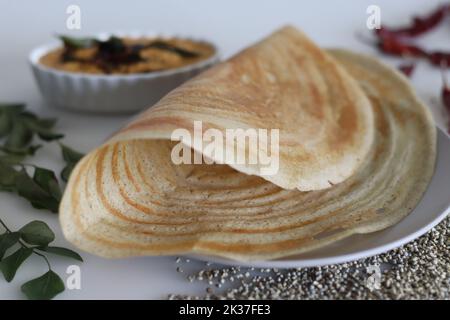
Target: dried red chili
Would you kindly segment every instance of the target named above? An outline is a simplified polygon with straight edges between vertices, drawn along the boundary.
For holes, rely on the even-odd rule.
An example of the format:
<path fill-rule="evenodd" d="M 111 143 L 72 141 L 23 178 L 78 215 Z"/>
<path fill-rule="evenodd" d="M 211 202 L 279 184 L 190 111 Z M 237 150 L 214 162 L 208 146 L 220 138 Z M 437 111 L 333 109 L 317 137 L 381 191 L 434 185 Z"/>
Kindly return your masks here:
<path fill-rule="evenodd" d="M 398 67 L 399 70 L 408 77 L 411 77 L 412 73 L 413 73 L 415 68 L 415 64 L 411 63 L 407 64 L 403 64 Z"/>
<path fill-rule="evenodd" d="M 447 5 L 442 5 L 430 14 L 424 17 L 413 17 L 413 21 L 411 25 L 406 27 L 396 29 L 390 28 L 383 26 L 379 29 L 376 30 L 376 34 L 381 37 L 415 37 L 419 35 L 423 34 L 431 30 L 440 24 L 446 16 L 446 15 L 450 14 L 450 5 L 446 4 Z"/>
<path fill-rule="evenodd" d="M 447 110 L 448 111 L 450 112 L 450 88 L 447 82 L 445 77 L 443 75 L 443 85 L 442 92 L 441 94 L 443 103 Z"/>
<path fill-rule="evenodd" d="M 445 63 L 450 66 L 450 53 L 435 51 L 428 51 L 406 41 L 408 38 L 412 38 L 432 30 L 434 28 L 442 22 L 447 15 L 450 15 L 450 5 L 446 4 L 441 6 L 429 15 L 424 17 L 414 17 L 413 22 L 410 26 L 396 29 L 390 28 L 383 26 L 379 29 L 375 30 L 378 40 L 377 47 L 384 53 L 396 56 L 407 56 L 427 59 L 430 63 L 436 66 L 439 66 Z"/>
<path fill-rule="evenodd" d="M 447 69 L 446 64 L 443 64 L 441 69 L 443 86 L 441 92 L 441 96 L 442 102 L 444 106 L 446 109 L 448 116 L 449 117 L 447 127 L 448 125 L 448 132 L 450 135 L 450 87 L 448 84 L 445 74 L 446 69 Z"/>
<path fill-rule="evenodd" d="M 437 52 L 431 52 L 427 54 L 427 57 L 428 59 L 433 65 L 440 66 L 444 64 L 446 65 L 450 65 L 450 53 L 435 51 Z"/>
<path fill-rule="evenodd" d="M 417 46 L 404 43 L 398 39 L 393 37 L 388 37 L 384 38 L 381 38 L 378 44 L 379 47 L 384 53 L 397 56 L 403 56 L 418 57 L 427 56 L 427 52 Z"/>
<path fill-rule="evenodd" d="M 384 53 L 391 55 L 402 57 L 406 56 L 427 59 L 432 65 L 439 66 L 450 66 L 450 53 L 439 51 L 428 51 L 416 45 L 412 44 L 409 40 L 430 31 L 440 24 L 450 12 L 450 4 L 446 4 L 440 6 L 427 16 L 421 17 L 414 17 L 412 23 L 408 26 L 396 29 L 383 26 L 379 29 L 375 30 L 375 34 L 378 40 L 377 47 Z M 443 85 L 441 93 L 442 102 L 449 116 L 448 123 L 448 130 L 450 135 L 450 87 L 445 78 L 443 70 Z M 414 66 L 403 65 L 398 68 L 408 76 L 413 72 Z"/>
<path fill-rule="evenodd" d="M 448 85 L 444 85 L 442 91 L 442 99 L 443 103 L 449 113 L 450 111 L 450 87 Z"/>
<path fill-rule="evenodd" d="M 445 63 L 450 66 L 450 53 L 442 52 L 441 51 L 429 52 L 415 45 L 404 42 L 398 38 L 390 37 L 385 38 L 381 38 L 378 43 L 378 47 L 383 53 L 395 56 L 402 57 L 409 57 L 424 58 L 428 60 L 432 65 L 439 66 Z"/>

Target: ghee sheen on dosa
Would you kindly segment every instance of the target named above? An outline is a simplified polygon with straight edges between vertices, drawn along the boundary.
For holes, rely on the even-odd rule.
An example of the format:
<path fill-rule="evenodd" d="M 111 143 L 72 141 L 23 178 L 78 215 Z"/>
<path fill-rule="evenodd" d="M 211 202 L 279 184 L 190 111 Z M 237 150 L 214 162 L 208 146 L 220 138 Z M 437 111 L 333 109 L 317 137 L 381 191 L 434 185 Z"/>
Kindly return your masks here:
<path fill-rule="evenodd" d="M 107 257 L 193 253 L 215 255 L 241 260 L 271 259 L 301 253 L 329 244 L 352 234 L 372 232 L 395 224 L 414 208 L 422 196 L 432 176 L 436 152 L 436 133 L 430 114 L 419 101 L 407 82 L 400 74 L 372 58 L 344 51 L 323 52 L 293 28 L 286 28 L 230 60 L 233 67 L 217 66 L 172 92 L 152 109 L 141 115 L 109 141 L 83 158 L 73 171 L 60 208 L 60 218 L 65 236 L 78 247 L 92 253 Z M 173 143 L 165 135 L 176 126 L 191 125 L 191 121 L 201 119 L 221 128 L 250 124 L 254 126 L 272 126 L 264 122 L 265 117 L 275 117 L 279 106 L 283 112 L 290 112 L 289 120 L 277 122 L 291 133 L 285 138 L 296 156 L 285 158 L 287 162 L 308 171 L 308 157 L 295 158 L 304 150 L 306 141 L 292 147 L 291 139 L 296 134 L 314 139 L 301 130 L 295 131 L 291 120 L 298 116 L 295 128 L 303 126 L 303 121 L 316 121 L 317 140 L 312 150 L 318 158 L 330 152 L 333 159 L 316 167 L 314 162 L 309 164 L 313 174 L 302 181 L 301 171 L 287 169 L 276 179 L 247 174 L 246 168 L 233 168 L 227 165 L 174 165 L 169 157 Z M 341 140 L 344 160 L 324 147 L 329 134 L 349 124 L 331 120 L 345 108 L 351 108 L 356 127 L 364 124 L 365 128 L 351 138 Z M 251 90 L 240 84 L 242 72 L 261 81 L 269 64 L 271 74 L 281 77 L 292 72 L 305 78 L 288 81 L 293 87 L 277 98 L 258 100 L 258 95 L 283 90 L 281 85 L 271 88 L 268 80 Z M 317 86 L 318 95 L 296 96 L 295 85 L 304 93 L 302 86 Z M 264 103 L 268 100 L 272 105 L 260 119 L 250 112 L 262 112 L 255 102 Z M 321 107 L 321 115 L 299 111 L 317 104 Z M 224 106 L 224 110 L 217 110 L 203 103 L 205 99 Z M 288 171 L 295 178 L 284 184 L 279 182 Z M 342 169 L 338 161 L 353 163 L 352 170 Z M 309 58 L 298 58 L 296 50 L 310 52 Z M 321 190 L 303 192 L 298 190 L 307 185 Z M 220 81 L 224 78 L 233 77 L 229 88 Z M 284 56 L 278 64 L 270 65 L 279 55 Z M 334 186 L 326 189 L 322 176 Z M 228 74 L 228 67 L 241 72 Z M 279 63 L 282 69 L 278 74 L 275 69 Z M 196 96 L 196 81 L 201 89 Z M 207 89 L 209 78 L 213 88 Z M 182 96 L 190 96 L 184 104 Z M 343 181 L 333 181 L 338 175 Z M 239 92 L 249 90 L 248 96 Z M 287 58 L 289 66 L 282 64 Z M 333 99 L 337 99 L 335 111 Z M 344 92 L 347 98 L 339 97 Z"/>

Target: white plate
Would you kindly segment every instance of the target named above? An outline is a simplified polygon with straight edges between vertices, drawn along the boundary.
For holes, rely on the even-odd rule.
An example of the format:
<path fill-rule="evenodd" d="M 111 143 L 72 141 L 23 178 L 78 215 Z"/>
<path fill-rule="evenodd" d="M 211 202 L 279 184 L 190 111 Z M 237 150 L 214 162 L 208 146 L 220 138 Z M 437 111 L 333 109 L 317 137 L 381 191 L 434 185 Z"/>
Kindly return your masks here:
<path fill-rule="evenodd" d="M 450 139 L 438 128 L 438 152 L 435 172 L 431 182 L 424 196 L 416 208 L 406 217 L 394 226 L 374 233 L 354 235 L 328 246 L 310 252 L 275 260 L 244 262 L 240 262 L 218 257 L 196 255 L 191 257 L 196 259 L 224 264 L 268 268 L 291 268 L 308 267 L 342 263 L 367 257 L 382 253 L 401 246 L 419 237 L 435 226 L 447 216 L 450 211 Z"/>

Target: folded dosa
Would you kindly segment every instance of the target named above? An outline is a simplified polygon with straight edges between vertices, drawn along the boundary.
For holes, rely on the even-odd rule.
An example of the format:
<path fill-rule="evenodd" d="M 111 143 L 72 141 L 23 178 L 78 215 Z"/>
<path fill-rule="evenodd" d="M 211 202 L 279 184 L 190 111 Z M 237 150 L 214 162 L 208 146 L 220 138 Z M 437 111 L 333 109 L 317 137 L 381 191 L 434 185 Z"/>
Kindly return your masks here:
<path fill-rule="evenodd" d="M 211 69 L 172 92 L 152 108 L 143 113 L 106 143 L 83 158 L 72 173 L 60 206 L 60 221 L 66 238 L 80 248 L 100 256 L 115 257 L 193 253 L 215 255 L 240 260 L 272 259 L 312 250 L 356 233 L 372 232 L 395 224 L 414 208 L 422 196 L 432 176 L 436 152 L 436 133 L 429 111 L 420 102 L 406 81 L 400 74 L 372 58 L 345 51 L 324 52 L 311 43 L 303 34 L 290 27 L 285 28 L 226 62 Z M 179 127 L 192 128 L 193 120 L 201 120 L 216 128 L 251 127 L 280 128 L 280 174 L 275 177 L 259 177 L 250 167 L 219 164 L 209 165 L 175 165 L 170 158 L 173 142 L 167 134 Z"/>
<path fill-rule="evenodd" d="M 214 67 L 173 91 L 119 133 L 112 141 L 136 139 L 169 139 L 174 129 L 185 128 L 193 134 L 193 121 L 201 121 L 204 129 L 212 128 L 219 129 L 225 136 L 225 129 L 246 129 L 251 128 L 278 129 L 280 133 L 279 144 L 279 172 L 262 177 L 283 188 L 305 191 L 324 189 L 343 181 L 354 173 L 367 154 L 373 141 L 373 115 L 370 103 L 358 85 L 336 61 L 310 41 L 304 34 L 292 27 L 285 27 L 258 43 L 246 49 L 229 60 Z M 219 163 L 226 163 L 240 172 L 262 176 L 261 164 L 239 164 L 235 161 L 224 161 L 214 158 Z M 234 147 L 224 143 L 224 155 Z M 188 145 L 197 150 L 195 142 Z M 245 154 L 253 151 L 246 149 Z"/>

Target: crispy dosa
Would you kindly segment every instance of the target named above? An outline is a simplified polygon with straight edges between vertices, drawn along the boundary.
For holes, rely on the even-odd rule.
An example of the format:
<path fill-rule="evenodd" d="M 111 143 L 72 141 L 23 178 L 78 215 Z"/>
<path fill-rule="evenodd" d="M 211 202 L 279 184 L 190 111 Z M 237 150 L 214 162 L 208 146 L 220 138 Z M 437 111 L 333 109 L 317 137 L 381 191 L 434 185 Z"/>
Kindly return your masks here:
<path fill-rule="evenodd" d="M 137 139 L 170 139 L 173 131 L 183 127 L 193 133 L 193 121 L 202 121 L 203 129 L 214 128 L 220 130 L 225 136 L 225 130 L 235 128 L 246 129 L 251 128 L 278 129 L 280 133 L 279 144 L 279 169 L 276 174 L 262 175 L 262 164 L 239 163 L 215 157 L 216 163 L 225 163 L 242 173 L 258 175 L 283 188 L 305 191 L 324 189 L 343 181 L 354 173 L 369 151 L 373 141 L 373 115 L 370 103 L 358 85 L 338 63 L 314 44 L 301 32 L 292 27 L 285 27 L 258 43 L 244 50 L 231 59 L 212 68 L 173 91 L 117 134 L 110 142 Z M 222 154 L 230 153 L 234 147 L 224 143 Z M 188 146 L 201 152 L 193 141 Z M 246 145 L 245 154 L 254 153 Z M 260 145 L 257 152 L 262 152 Z"/>
<path fill-rule="evenodd" d="M 65 237 L 81 249 L 105 257 L 182 254 L 189 253 L 215 255 L 243 261 L 279 258 L 312 250 L 356 233 L 373 232 L 395 224 L 413 210 L 421 198 L 433 174 L 436 152 L 436 132 L 429 111 L 419 100 L 403 76 L 373 58 L 345 51 L 333 50 L 326 54 L 289 27 L 279 32 L 227 62 L 210 70 L 168 95 L 154 108 L 146 112 L 102 146 L 94 150 L 81 160 L 72 173 L 60 206 L 60 220 Z M 167 138 L 166 132 L 176 127 L 188 126 L 191 120 L 200 118 L 220 128 L 244 125 L 267 126 L 267 117 L 290 133 L 279 140 L 289 141 L 283 165 L 289 164 L 279 177 L 272 179 L 251 174 L 246 169 L 221 164 L 207 165 L 174 165 L 169 153 L 174 143 Z M 266 68 L 279 79 L 292 72 L 298 75 L 288 80 L 286 84 L 272 84 L 261 70 Z M 240 80 L 245 73 L 256 83 L 253 89 L 245 89 Z M 304 187 L 325 187 L 325 180 L 336 184 L 330 188 L 306 192 L 298 191 Z M 315 140 L 308 153 L 311 157 L 302 154 L 309 138 Z M 328 154 L 334 155 L 326 164 L 312 161 Z M 310 169 L 312 173 L 303 181 L 301 173 Z M 285 183 L 279 183 L 288 172 L 292 178 Z M 212 110 L 212 101 L 225 107 Z M 265 109 L 260 106 L 269 100 L 272 107 Z M 331 121 L 347 117 L 350 112 L 353 120 Z M 334 153 L 331 147 L 334 143 L 341 152 Z M 362 95 L 354 87 L 356 78 Z M 330 141 L 332 133 L 338 136 L 338 140 Z M 220 82 L 233 76 L 233 82 Z M 208 82 L 214 87 L 207 91 Z M 253 116 L 261 112 L 261 118 Z"/>

